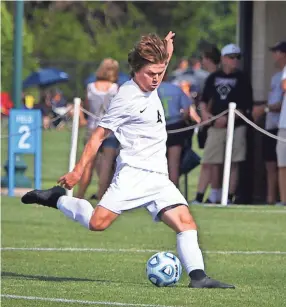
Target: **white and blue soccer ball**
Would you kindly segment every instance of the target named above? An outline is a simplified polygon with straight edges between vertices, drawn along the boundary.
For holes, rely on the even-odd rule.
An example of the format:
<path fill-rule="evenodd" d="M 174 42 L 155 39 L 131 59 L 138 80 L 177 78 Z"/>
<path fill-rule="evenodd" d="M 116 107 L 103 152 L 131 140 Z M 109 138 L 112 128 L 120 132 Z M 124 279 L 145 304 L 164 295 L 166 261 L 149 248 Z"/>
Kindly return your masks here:
<path fill-rule="evenodd" d="M 175 285 L 179 280 L 181 276 L 182 272 L 182 267 L 179 259 L 175 255 L 170 252 L 159 252 L 155 254 L 147 261 L 146 270 L 147 277 L 151 283 L 158 287 L 162 287 L 171 286 Z"/>

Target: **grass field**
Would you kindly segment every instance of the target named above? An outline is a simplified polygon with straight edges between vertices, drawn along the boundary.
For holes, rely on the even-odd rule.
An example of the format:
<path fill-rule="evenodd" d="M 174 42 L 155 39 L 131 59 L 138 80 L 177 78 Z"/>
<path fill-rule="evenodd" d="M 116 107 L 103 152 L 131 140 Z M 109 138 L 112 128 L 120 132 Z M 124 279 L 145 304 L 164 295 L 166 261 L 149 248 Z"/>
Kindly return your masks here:
<path fill-rule="evenodd" d="M 12 307 L 85 306 L 127 306 L 144 307 L 191 306 L 202 307 L 229 306 L 233 307 L 242 306 L 277 307 L 286 306 L 285 275 L 286 269 L 286 234 L 285 230 L 286 212 L 285 208 L 262 206 L 233 206 L 225 208 L 211 207 L 190 207 L 198 223 L 201 243 L 204 253 L 207 271 L 210 276 L 236 285 L 236 290 L 201 290 L 188 288 L 188 276 L 184 273 L 178 285 L 173 288 L 156 288 L 145 278 L 145 263 L 150 256 L 157 251 L 175 251 L 175 235 L 161 223 L 153 223 L 148 213 L 143 209 L 137 210 L 123 214 L 111 228 L 101 233 L 93 233 L 70 221 L 58 211 L 38 206 L 21 204 L 18 198 L 1 197 L 2 215 L 1 219 L 2 259 L 2 306 Z M 49 131 L 44 133 L 43 158 L 43 186 L 48 187 L 55 183 L 56 179 L 67 170 L 70 138 L 70 132 L 61 132 Z M 190 174 L 189 187 L 190 195 L 194 192 L 199 168 Z M 29 167 L 27 174 L 32 177 L 32 158 L 24 158 Z M 5 162 L 5 142 L 2 142 L 2 158 Z"/>

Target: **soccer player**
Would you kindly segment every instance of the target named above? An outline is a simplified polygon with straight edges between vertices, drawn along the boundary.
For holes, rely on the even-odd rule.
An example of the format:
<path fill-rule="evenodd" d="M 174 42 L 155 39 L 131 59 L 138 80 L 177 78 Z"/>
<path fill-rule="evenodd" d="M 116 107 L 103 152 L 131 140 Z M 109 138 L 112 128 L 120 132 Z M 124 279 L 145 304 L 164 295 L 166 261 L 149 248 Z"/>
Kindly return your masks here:
<path fill-rule="evenodd" d="M 180 259 L 191 279 L 190 287 L 197 288 L 233 288 L 235 287 L 210 278 L 204 272 L 204 263 L 202 253 L 198 244 L 197 227 L 193 218 L 189 211 L 187 202 L 173 183 L 169 180 L 166 156 L 166 142 L 167 136 L 163 108 L 157 93 L 157 88 L 161 82 L 173 52 L 173 40 L 175 33 L 170 31 L 163 41 L 155 34 L 150 34 L 142 37 L 128 56 L 128 61 L 131 67 L 133 79 L 121 86 L 118 93 L 111 102 L 106 113 L 88 141 L 79 161 L 73 171 L 61 177 L 58 183 L 64 187 L 57 186 L 47 190 L 36 190 L 29 192 L 22 197 L 22 203 L 34 203 L 58 209 L 71 219 L 78 222 L 91 231 L 102 231 L 109 227 L 123 211 L 145 206 L 156 222 L 160 220 L 176 232 L 177 236 L 177 250 Z M 122 146 L 117 161 L 117 168 L 110 186 L 95 209 L 87 200 L 66 196 L 63 187 L 70 189 L 78 183 L 87 164 L 94 159 L 102 142 L 112 131 Z"/>

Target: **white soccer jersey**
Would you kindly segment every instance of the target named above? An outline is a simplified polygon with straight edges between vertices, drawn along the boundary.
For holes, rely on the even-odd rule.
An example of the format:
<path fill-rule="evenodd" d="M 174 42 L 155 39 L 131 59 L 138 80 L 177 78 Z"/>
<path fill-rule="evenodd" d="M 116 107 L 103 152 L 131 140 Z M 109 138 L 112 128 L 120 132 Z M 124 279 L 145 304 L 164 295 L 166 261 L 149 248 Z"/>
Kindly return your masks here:
<path fill-rule="evenodd" d="M 126 164 L 133 167 L 160 173 L 168 174 L 166 154 L 166 143 L 167 137 L 164 111 L 156 90 L 149 92 L 143 92 L 133 80 L 129 80 L 120 87 L 118 94 L 112 100 L 106 113 L 99 124 L 99 126 L 112 130 L 121 145 L 120 153 L 117 159 L 117 169 L 123 164 Z"/>

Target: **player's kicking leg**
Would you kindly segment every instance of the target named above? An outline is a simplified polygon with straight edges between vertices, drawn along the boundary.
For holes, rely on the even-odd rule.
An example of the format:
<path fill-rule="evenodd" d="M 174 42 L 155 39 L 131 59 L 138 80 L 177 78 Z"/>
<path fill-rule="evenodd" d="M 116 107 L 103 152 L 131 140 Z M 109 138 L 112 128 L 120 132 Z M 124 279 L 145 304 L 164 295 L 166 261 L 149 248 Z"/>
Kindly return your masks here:
<path fill-rule="evenodd" d="M 34 190 L 27 193 L 21 199 L 24 204 L 37 204 L 58 209 L 62 212 L 69 218 L 77 222 L 78 222 L 86 228 L 93 231 L 102 231 L 109 227 L 112 223 L 119 215 L 103 207 L 98 206 L 94 209 L 90 203 L 86 200 L 73 197 L 65 196 L 66 192 L 65 189 L 59 186 L 56 186 L 52 188 L 47 190 Z"/>
<path fill-rule="evenodd" d="M 185 205 L 170 206 L 164 209 L 160 212 L 159 216 L 162 221 L 177 233 L 177 251 L 180 259 L 191 279 L 189 287 L 196 288 L 236 288 L 232 285 L 223 283 L 207 276 L 204 270 L 204 263 L 202 253 L 198 244 L 197 229 L 195 222 L 189 211 L 188 207 Z"/>

